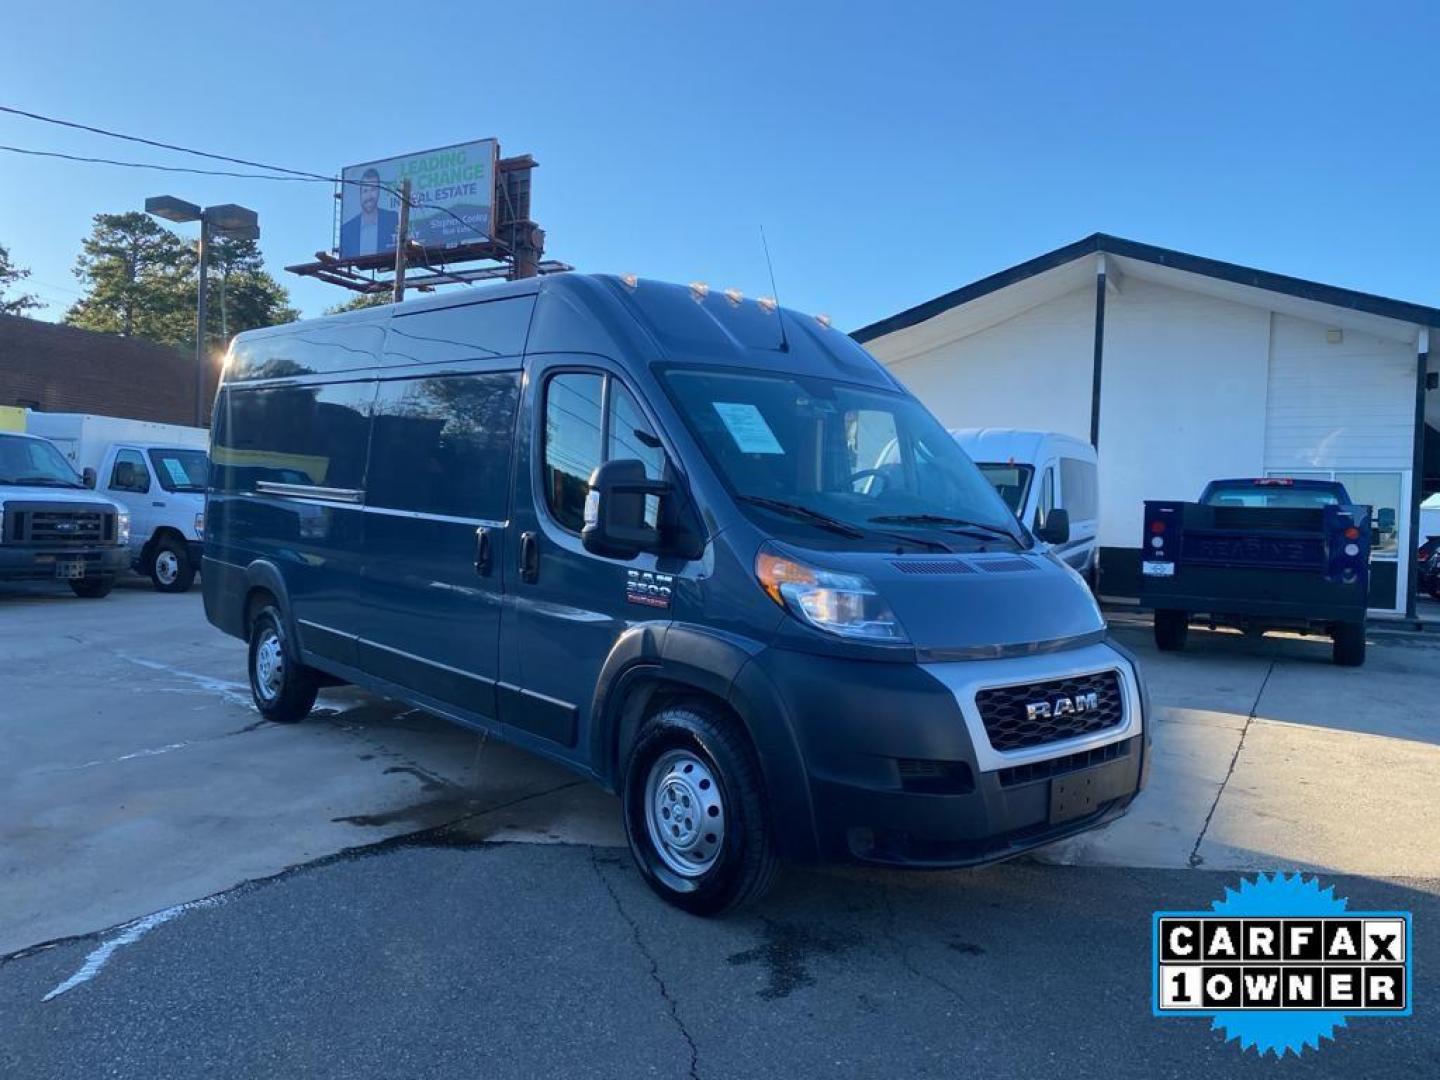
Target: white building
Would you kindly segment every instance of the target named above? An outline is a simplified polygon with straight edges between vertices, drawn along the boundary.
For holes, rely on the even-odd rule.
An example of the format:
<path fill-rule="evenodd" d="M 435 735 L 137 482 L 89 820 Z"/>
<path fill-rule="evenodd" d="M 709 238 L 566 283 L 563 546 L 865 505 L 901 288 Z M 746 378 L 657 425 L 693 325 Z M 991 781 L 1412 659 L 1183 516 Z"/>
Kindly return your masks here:
<path fill-rule="evenodd" d="M 1094 442 L 1100 459 L 1102 592 L 1135 596 L 1144 499 L 1195 499 L 1210 478 L 1269 475 L 1339 479 L 1357 502 L 1372 504 L 1381 535 L 1372 560 L 1371 600 L 1374 611 L 1414 614 L 1413 574 L 1420 499 L 1440 486 L 1440 395 L 1426 369 L 1430 338 L 1440 335 L 1440 310 L 1230 264 L 1097 233 L 860 329 L 854 334 L 950 427 L 1009 426 L 1055 430 Z"/>

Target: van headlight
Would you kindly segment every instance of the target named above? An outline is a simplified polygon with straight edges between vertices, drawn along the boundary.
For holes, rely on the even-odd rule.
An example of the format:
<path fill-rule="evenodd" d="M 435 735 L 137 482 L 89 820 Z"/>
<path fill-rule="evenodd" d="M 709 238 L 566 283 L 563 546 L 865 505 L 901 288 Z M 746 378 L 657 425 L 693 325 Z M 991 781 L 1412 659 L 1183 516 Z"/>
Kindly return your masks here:
<path fill-rule="evenodd" d="M 131 532 L 131 517 L 129 511 L 121 510 L 117 516 L 117 544 L 129 544 Z"/>
<path fill-rule="evenodd" d="M 756 559 L 755 574 L 768 595 L 784 609 L 819 630 L 847 638 L 890 643 L 905 643 L 908 639 L 898 620 L 867 577 L 819 568 L 763 547 Z"/>

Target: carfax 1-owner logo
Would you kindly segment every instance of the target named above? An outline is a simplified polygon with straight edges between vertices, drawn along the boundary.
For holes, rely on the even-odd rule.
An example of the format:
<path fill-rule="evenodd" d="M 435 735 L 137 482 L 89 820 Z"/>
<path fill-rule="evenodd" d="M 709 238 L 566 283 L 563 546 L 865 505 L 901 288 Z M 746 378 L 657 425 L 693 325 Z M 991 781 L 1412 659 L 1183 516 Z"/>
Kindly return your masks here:
<path fill-rule="evenodd" d="M 1354 1018 L 1394 1019 L 1412 1014 L 1412 918 L 1408 912 L 1355 910 L 1315 878 L 1263 874 L 1230 890 L 1207 911 L 1159 911 L 1153 915 L 1152 1008 L 1157 1018 L 1203 1017 L 1243 1049 L 1279 1056 L 1317 1048 Z"/>

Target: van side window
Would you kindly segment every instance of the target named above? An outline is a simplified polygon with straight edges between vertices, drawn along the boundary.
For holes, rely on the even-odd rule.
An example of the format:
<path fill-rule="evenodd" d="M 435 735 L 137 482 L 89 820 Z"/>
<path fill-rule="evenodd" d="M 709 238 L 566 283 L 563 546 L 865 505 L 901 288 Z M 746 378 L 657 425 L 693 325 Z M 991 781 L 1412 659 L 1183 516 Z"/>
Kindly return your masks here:
<path fill-rule="evenodd" d="M 514 371 L 382 381 L 375 406 L 366 505 L 446 516 L 503 520 L 508 512 L 510 450 L 520 382 L 519 372 Z"/>
<path fill-rule="evenodd" d="M 601 402 L 603 377 L 598 374 L 572 372 L 555 375 L 547 382 L 545 398 L 544 459 L 545 495 L 550 511 L 563 527 L 578 533 L 583 525 L 583 513 L 590 475 L 602 460 L 602 425 Z"/>
<path fill-rule="evenodd" d="M 1060 462 L 1062 491 L 1065 505 L 1072 520 L 1094 520 L 1098 515 L 1098 493 L 1097 470 L 1095 464 L 1079 459 L 1061 457 Z"/>
<path fill-rule="evenodd" d="M 384 337 L 383 326 L 374 322 L 329 327 L 305 324 L 303 329 L 277 332 L 253 339 L 237 341 L 233 347 L 226 368 L 225 379 L 230 382 L 330 373 L 371 368 L 380 364 L 379 354 Z"/>
<path fill-rule="evenodd" d="M 120 450 L 116 456 L 109 483 L 109 489 L 143 493 L 149 492 L 150 487 L 149 473 L 142 456 L 137 450 Z"/>
<path fill-rule="evenodd" d="M 371 402 L 375 393 L 374 381 L 313 386 L 290 386 L 251 389 L 227 388 L 217 403 L 212 461 L 213 485 L 224 493 L 253 491 L 257 480 L 356 490 L 363 488 L 368 446 Z"/>
<path fill-rule="evenodd" d="M 528 295 L 418 312 L 394 317 L 391 321 L 385 349 L 385 363 L 391 366 L 516 356 L 523 353 L 536 296 Z"/>

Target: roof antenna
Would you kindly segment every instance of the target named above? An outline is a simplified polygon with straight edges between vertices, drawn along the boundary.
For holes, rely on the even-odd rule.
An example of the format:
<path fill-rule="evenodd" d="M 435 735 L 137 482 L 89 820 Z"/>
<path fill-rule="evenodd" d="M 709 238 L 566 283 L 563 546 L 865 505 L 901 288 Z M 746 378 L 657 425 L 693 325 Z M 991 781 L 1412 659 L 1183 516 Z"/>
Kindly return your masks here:
<path fill-rule="evenodd" d="M 772 288 L 772 295 L 775 299 L 776 313 L 780 331 L 780 344 L 779 351 L 789 353 L 788 342 L 783 321 L 783 311 L 780 305 L 771 258 L 764 228 L 762 222 L 760 229 L 763 247 Z"/>

